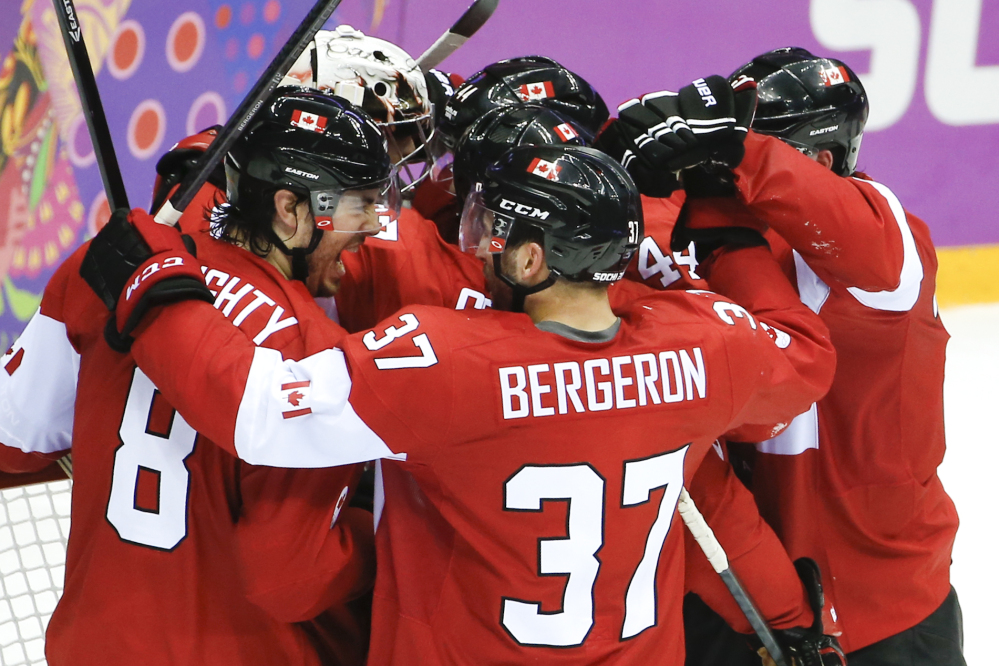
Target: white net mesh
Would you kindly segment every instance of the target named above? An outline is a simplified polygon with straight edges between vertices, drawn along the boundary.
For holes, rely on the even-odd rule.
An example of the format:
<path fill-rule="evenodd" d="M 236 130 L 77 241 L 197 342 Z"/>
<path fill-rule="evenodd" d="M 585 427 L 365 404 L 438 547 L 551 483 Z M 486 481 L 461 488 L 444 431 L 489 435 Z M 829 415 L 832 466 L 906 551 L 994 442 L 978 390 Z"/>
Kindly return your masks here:
<path fill-rule="evenodd" d="M 0 666 L 44 665 L 44 632 L 63 588 L 66 547 L 70 518 L 70 481 L 59 481 L 50 483 L 10 489 L 0 491 Z"/>

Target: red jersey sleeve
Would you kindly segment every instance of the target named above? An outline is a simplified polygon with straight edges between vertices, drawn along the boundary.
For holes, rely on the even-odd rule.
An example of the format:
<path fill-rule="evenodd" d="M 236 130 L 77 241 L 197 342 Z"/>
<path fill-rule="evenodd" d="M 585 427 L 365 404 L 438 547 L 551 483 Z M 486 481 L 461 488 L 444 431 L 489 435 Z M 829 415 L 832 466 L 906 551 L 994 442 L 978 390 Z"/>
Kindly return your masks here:
<path fill-rule="evenodd" d="M 735 303 L 714 303 L 715 314 L 726 324 L 751 328 L 755 336 L 733 335 L 728 344 L 735 412 L 731 425 L 785 423 L 806 410 L 827 392 L 832 382 L 835 366 L 835 354 L 825 324 L 801 302 L 768 249 L 763 246 L 723 251 L 713 261 L 709 282 L 713 289 Z"/>
<path fill-rule="evenodd" d="M 724 448 L 716 442 L 715 449 L 706 455 L 688 488 L 691 497 L 724 548 L 731 568 L 739 577 L 766 619 L 776 629 L 811 625 L 813 617 L 801 584 L 790 559 L 774 532 L 761 518 L 752 495 L 737 478 L 730 464 L 722 458 Z M 686 569 L 687 587 L 724 618 L 731 627 L 741 633 L 751 633 L 752 629 L 722 580 L 712 567 L 689 531 L 685 530 Z"/>
<path fill-rule="evenodd" d="M 294 622 L 309 620 L 328 608 L 348 602 L 369 589 L 373 583 L 375 561 L 372 513 L 347 506 L 360 476 L 360 466 L 318 470 L 292 470 L 244 465 L 240 486 L 243 509 L 236 527 L 242 576 L 247 598 L 279 621 Z"/>
<path fill-rule="evenodd" d="M 383 458 L 405 459 L 405 452 L 394 452 L 355 412 L 351 398 L 352 381 L 343 351 L 333 346 L 338 337 L 331 332 L 340 328 L 328 320 L 312 324 L 329 326 L 331 335 L 315 337 L 330 344 L 309 347 L 323 349 L 297 361 L 284 358 L 279 351 L 256 346 L 208 303 L 188 301 L 167 307 L 149 317 L 139 330 L 131 352 L 138 365 L 193 427 L 230 453 L 251 464 L 293 468 L 317 468 L 350 464 Z"/>
<path fill-rule="evenodd" d="M 451 340 L 446 339 L 451 332 L 439 325 L 433 308 L 417 307 L 404 310 L 369 332 L 348 337 L 344 349 L 350 361 L 352 385 L 350 401 L 360 418 L 388 442 L 406 442 L 405 456 L 408 461 L 423 462 L 433 456 L 453 425 L 455 396 L 450 361 Z M 413 390 L 420 387 L 434 386 L 433 391 Z"/>
<path fill-rule="evenodd" d="M 420 216 L 415 210 L 405 208 L 399 219 L 391 222 L 381 233 L 365 242 L 356 253 L 344 254 L 343 260 L 346 271 L 336 298 L 337 312 L 342 324 L 352 333 L 372 328 L 402 308 L 414 305 L 434 305 L 453 309 L 482 308 L 489 305 L 481 261 L 443 240 L 432 222 Z"/>
<path fill-rule="evenodd" d="M 903 263 L 908 253 L 904 245 L 906 233 L 911 237 L 900 203 L 888 189 L 859 177 L 841 177 L 777 139 L 750 131 L 747 136 L 745 158 L 735 170 L 737 188 L 742 199 L 749 208 L 787 241 L 821 277 L 827 277 L 844 285 L 870 291 L 888 291 L 897 289 L 903 281 Z"/>

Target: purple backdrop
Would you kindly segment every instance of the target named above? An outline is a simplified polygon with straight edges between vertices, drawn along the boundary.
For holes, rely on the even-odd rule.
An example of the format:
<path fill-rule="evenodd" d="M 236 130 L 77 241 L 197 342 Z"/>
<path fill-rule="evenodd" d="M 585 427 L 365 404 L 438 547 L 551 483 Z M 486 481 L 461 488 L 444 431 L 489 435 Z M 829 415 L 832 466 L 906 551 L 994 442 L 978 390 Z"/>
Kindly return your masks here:
<path fill-rule="evenodd" d="M 594 83 L 612 107 L 631 96 L 656 89 L 676 88 L 709 73 L 727 74 L 755 55 L 778 46 L 797 45 L 846 60 L 867 83 L 874 110 L 859 166 L 895 191 L 907 208 L 928 221 L 938 246 L 999 242 L 999 227 L 993 221 L 999 195 L 999 2 L 985 3 L 980 12 L 972 0 L 935 0 L 909 0 L 881 3 L 832 0 L 733 2 L 607 2 L 603 0 L 503 0 L 493 19 L 442 68 L 465 75 L 501 58 L 531 54 L 553 56 Z M 156 157 L 189 132 L 222 120 L 218 115 L 232 110 L 308 9 L 309 0 L 76 0 L 91 50 L 101 56 L 97 76 L 132 205 L 148 206 Z M 0 217 L 0 346 L 23 326 L 54 267 L 93 232 L 99 216 L 102 190 L 58 35 L 54 31 L 50 0 L 0 0 L 0 114 L 6 114 L 0 172 Z M 454 21 L 470 0 L 345 0 L 329 26 L 341 22 L 396 42 L 416 57 Z"/>

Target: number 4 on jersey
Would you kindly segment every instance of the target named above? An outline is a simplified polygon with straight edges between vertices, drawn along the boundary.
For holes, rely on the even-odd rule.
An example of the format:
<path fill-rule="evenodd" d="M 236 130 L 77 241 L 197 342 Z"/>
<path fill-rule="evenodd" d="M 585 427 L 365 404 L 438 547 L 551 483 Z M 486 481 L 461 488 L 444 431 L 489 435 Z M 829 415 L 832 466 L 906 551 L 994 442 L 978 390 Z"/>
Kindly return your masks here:
<path fill-rule="evenodd" d="M 695 271 L 697 266 L 694 243 L 692 241 L 687 248 L 681 252 L 675 252 L 671 254 L 664 254 L 653 237 L 645 237 L 640 245 L 638 261 L 638 270 L 643 280 L 648 280 L 661 273 L 660 283 L 663 287 L 667 287 L 681 278 L 682 274 L 677 267 L 681 265 L 687 266 L 687 271 L 691 280 L 699 280 L 700 276 Z"/>

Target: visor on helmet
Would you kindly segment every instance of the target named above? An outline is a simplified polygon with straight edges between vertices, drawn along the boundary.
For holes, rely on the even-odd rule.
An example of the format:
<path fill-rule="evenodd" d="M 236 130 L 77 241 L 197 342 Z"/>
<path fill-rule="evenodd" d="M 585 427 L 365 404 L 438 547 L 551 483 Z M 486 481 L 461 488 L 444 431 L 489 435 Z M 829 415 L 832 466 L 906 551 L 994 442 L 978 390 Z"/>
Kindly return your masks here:
<path fill-rule="evenodd" d="M 466 198 L 462 213 L 459 232 L 459 246 L 463 252 L 476 253 L 484 243 L 487 243 L 486 250 L 491 254 L 498 254 L 504 251 L 514 223 L 513 217 L 486 207 L 482 193 L 481 185 L 477 184 Z"/>
<path fill-rule="evenodd" d="M 381 181 L 350 189 L 333 189 L 311 190 L 310 195 L 311 209 L 316 222 L 316 227 L 325 231 L 337 233 L 378 233 L 399 216 L 401 200 L 400 190 L 396 173 L 394 171 L 389 177 Z M 350 231 L 337 229 L 336 221 L 352 217 L 359 222 L 355 225 L 343 224 L 360 230 Z M 370 231 L 374 226 L 378 226 L 374 231 Z"/>

